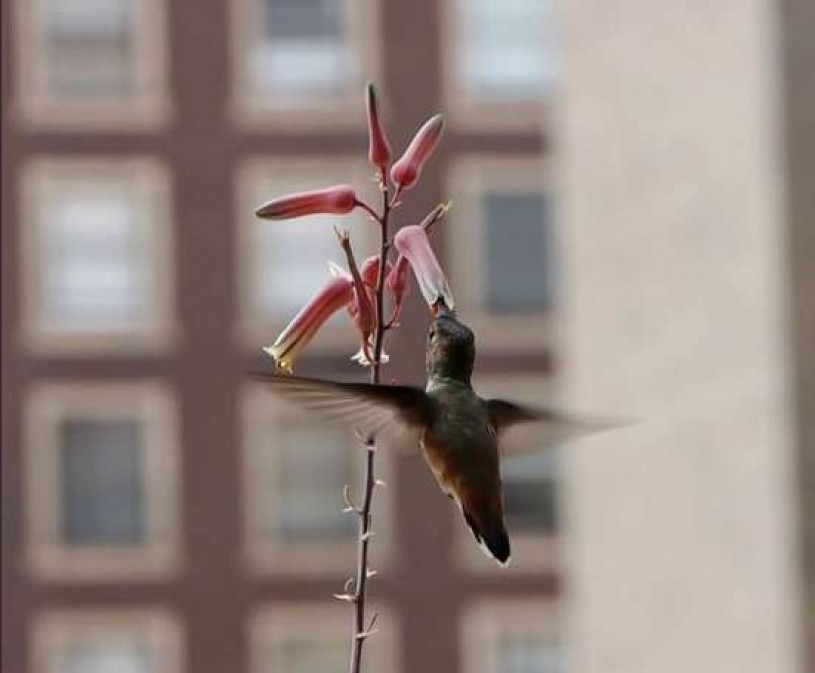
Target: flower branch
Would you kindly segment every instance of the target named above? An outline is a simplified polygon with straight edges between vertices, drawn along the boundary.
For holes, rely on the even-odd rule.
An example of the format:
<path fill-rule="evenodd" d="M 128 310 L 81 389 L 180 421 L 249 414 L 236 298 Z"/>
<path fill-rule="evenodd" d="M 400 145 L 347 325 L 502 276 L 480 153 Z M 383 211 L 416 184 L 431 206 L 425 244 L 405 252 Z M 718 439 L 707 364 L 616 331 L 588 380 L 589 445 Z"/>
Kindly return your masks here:
<path fill-rule="evenodd" d="M 422 293 L 432 311 L 443 305 L 452 309 L 453 301 L 447 282 L 429 243 L 428 232 L 449 211 L 449 204 L 439 204 L 417 225 L 402 227 L 390 241 L 391 215 L 401 195 L 416 185 L 442 134 L 444 121 L 441 115 L 432 116 L 417 132 L 400 158 L 393 164 L 391 148 L 382 122 L 375 87 L 367 85 L 365 99 L 369 138 L 368 157 L 381 193 L 381 212 L 358 197 L 353 187 L 344 184 L 277 197 L 258 208 L 255 215 L 264 220 L 284 220 L 320 214 L 346 215 L 358 208 L 365 211 L 379 228 L 379 250 L 358 266 L 348 230 L 333 229 L 345 256 L 347 269 L 329 262 L 330 277 L 324 286 L 296 315 L 273 344 L 264 349 L 275 361 L 280 373 L 291 374 L 297 358 L 325 323 L 345 307 L 359 334 L 362 346 L 353 359 L 370 368 L 369 378 L 372 384 L 381 384 L 381 366 L 389 360 L 383 349 L 386 333 L 399 325 L 404 299 L 410 292 L 411 268 Z M 368 582 L 377 572 L 369 566 L 370 542 L 374 536 L 372 513 L 376 488 L 386 484 L 375 476 L 376 436 L 357 434 L 364 447 L 364 476 L 360 501 L 355 501 L 348 485 L 343 490 L 344 511 L 357 518 L 357 564 L 355 576 L 348 579 L 335 598 L 353 605 L 353 628 L 349 665 L 349 673 L 359 673 L 365 641 L 377 632 L 375 614 L 368 620 L 366 613 Z M 385 293 L 392 298 L 391 316 L 385 320 Z M 398 252 L 396 261 L 388 260 L 393 248 Z"/>

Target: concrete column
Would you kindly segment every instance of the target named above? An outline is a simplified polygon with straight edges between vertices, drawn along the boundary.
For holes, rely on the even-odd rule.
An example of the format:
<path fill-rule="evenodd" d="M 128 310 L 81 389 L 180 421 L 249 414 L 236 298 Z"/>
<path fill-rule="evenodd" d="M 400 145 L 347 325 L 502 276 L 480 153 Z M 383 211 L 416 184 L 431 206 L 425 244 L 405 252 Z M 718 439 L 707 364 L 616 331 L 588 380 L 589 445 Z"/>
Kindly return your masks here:
<path fill-rule="evenodd" d="M 738 0 L 654 2 L 650 0 L 572 0 L 561 2 L 563 73 L 559 107 L 560 243 L 562 249 L 565 381 L 570 402 L 578 408 L 635 419 L 633 427 L 583 442 L 566 454 L 573 671 L 581 673 L 798 673 L 803 671 L 797 557 L 798 513 L 786 292 L 784 185 L 775 8 L 769 0 Z"/>

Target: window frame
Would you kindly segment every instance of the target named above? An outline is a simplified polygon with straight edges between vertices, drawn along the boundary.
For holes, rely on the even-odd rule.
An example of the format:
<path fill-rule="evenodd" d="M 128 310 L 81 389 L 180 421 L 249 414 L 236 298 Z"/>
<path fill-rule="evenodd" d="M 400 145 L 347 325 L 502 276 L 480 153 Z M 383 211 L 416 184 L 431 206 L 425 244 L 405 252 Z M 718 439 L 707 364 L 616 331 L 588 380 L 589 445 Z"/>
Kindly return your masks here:
<path fill-rule="evenodd" d="M 34 353 L 84 355 L 146 352 L 150 353 L 168 350 L 179 338 L 180 327 L 176 316 L 175 243 L 171 182 L 168 168 L 157 159 L 145 157 L 104 158 L 84 155 L 75 157 L 39 157 L 28 161 L 21 171 L 19 188 L 20 196 L 20 287 L 22 306 L 18 338 L 22 347 Z M 49 194 L 58 196 L 63 190 L 70 189 L 70 180 L 81 182 L 107 180 L 113 185 L 124 184 L 136 190 L 145 211 L 144 221 L 150 266 L 154 275 L 153 299 L 154 309 L 149 320 L 141 326 L 78 334 L 45 324 L 41 290 L 42 286 L 44 223 Z"/>
<path fill-rule="evenodd" d="M 270 222 L 261 220 L 252 214 L 260 204 L 253 199 L 259 184 L 279 182 L 284 186 L 282 192 L 268 195 L 268 199 L 285 194 L 285 183 L 293 175 L 307 175 L 315 180 L 315 185 L 329 186 L 346 182 L 354 187 L 361 198 L 377 208 L 379 203 L 372 198 L 379 191 L 371 178 L 373 174 L 366 162 L 357 157 L 333 156 L 302 159 L 284 156 L 272 159 L 256 157 L 245 160 L 236 171 L 236 204 L 235 217 L 237 222 L 236 259 L 236 277 L 238 314 L 236 342 L 253 353 L 272 342 L 295 314 L 261 316 L 254 314 L 254 281 L 257 269 L 255 254 L 255 233 L 252 227 L 297 227 L 297 219 L 290 222 Z M 345 354 L 349 357 L 358 350 L 359 339 L 350 321 L 343 318 L 338 324 L 327 324 L 308 347 L 309 353 L 324 354 Z M 362 209 L 357 209 L 345 217 L 359 265 L 363 262 L 367 251 L 373 254 L 378 253 L 379 232 Z M 335 237 L 329 226 L 324 234 L 330 238 Z M 324 279 L 329 280 L 327 266 Z M 337 243 L 337 250 L 342 257 L 341 249 Z"/>
<path fill-rule="evenodd" d="M 286 602 L 278 600 L 261 604 L 250 613 L 247 626 L 249 641 L 249 661 L 248 672 L 253 673 L 263 673 L 269 670 L 262 657 L 263 650 L 291 636 L 316 635 L 336 635 L 343 643 L 348 637 L 348 612 L 345 606 L 336 601 L 332 602 L 307 600 L 295 602 Z M 366 649 L 366 669 L 399 672 L 402 668 L 399 653 L 399 624 L 395 611 L 388 606 L 375 601 L 369 604 L 369 615 L 378 614 L 377 625 L 381 627 L 374 640 L 376 646 Z"/>
<path fill-rule="evenodd" d="M 89 636 L 97 639 L 100 633 L 106 633 L 108 638 L 120 640 L 124 636 L 132 636 L 136 640 L 142 640 L 159 661 L 154 673 L 182 673 L 184 669 L 183 628 L 176 616 L 167 609 L 158 607 L 124 608 L 85 607 L 49 609 L 36 615 L 30 638 L 32 673 L 53 673 L 62 655 L 72 643 Z"/>
<path fill-rule="evenodd" d="M 24 565 L 29 573 L 44 581 L 101 582 L 122 578 L 135 579 L 152 579 L 172 576 L 180 568 L 181 485 L 179 432 L 176 403 L 169 389 L 154 379 L 127 382 L 39 382 L 28 392 L 24 415 L 25 444 L 24 465 L 26 541 L 24 551 Z M 61 423 L 72 417 L 97 418 L 102 420 L 135 419 L 142 423 L 144 440 L 142 461 L 143 495 L 145 540 L 132 544 L 115 544 L 95 543 L 76 545 L 66 544 L 60 538 L 60 455 L 59 430 Z"/>
<path fill-rule="evenodd" d="M 48 91 L 45 25 L 45 0 L 27 0 L 13 3 L 15 26 L 14 52 L 16 57 L 16 90 L 14 115 L 20 124 L 37 129 L 50 130 L 73 130 L 87 132 L 121 131 L 138 132 L 160 128 L 170 121 L 172 110 L 170 95 L 166 6 L 163 0 L 143 0 L 139 3 L 133 3 L 133 61 L 131 65 L 137 89 L 131 96 L 114 96 L 84 100 L 62 100 Z"/>
<path fill-rule="evenodd" d="M 231 20 L 231 75 L 230 116 L 237 125 L 251 129 L 288 131 L 292 130 L 307 131 L 311 130 L 324 131 L 328 125 L 341 130 L 358 127 L 363 107 L 363 89 L 366 79 L 378 82 L 381 78 L 381 0 L 339 0 L 343 3 L 350 48 L 356 52 L 362 68 L 358 90 L 352 90 L 329 101 L 322 100 L 312 103 L 307 100 L 292 99 L 294 103 L 289 107 L 276 108 L 268 102 L 268 97 L 253 91 L 247 67 L 249 51 L 254 44 L 252 26 L 259 24 L 257 4 L 260 0 L 237 0 L 232 3 Z"/>
<path fill-rule="evenodd" d="M 261 384 L 250 384 L 244 389 L 240 398 L 243 517 L 243 553 L 246 566 L 254 575 L 330 575 L 343 572 L 355 563 L 357 550 L 357 535 L 352 535 L 347 540 L 303 541 L 281 540 L 256 535 L 262 513 L 270 508 L 269 483 L 261 478 L 259 451 L 265 450 L 279 451 L 279 445 L 272 443 L 263 445 L 268 439 L 264 433 L 265 429 L 283 414 L 288 422 L 299 413 L 305 420 L 308 416 L 283 402 Z M 372 563 L 377 569 L 390 568 L 395 562 L 394 514 L 395 500 L 395 460 L 392 447 L 384 447 L 377 455 L 377 474 L 387 482 L 387 487 L 378 487 L 376 491 L 376 543 L 372 549 Z M 356 482 L 361 482 L 361 460 L 353 464 Z M 342 493 L 339 489 L 336 495 L 337 512 L 343 508 Z M 360 495 L 359 483 L 350 484 L 353 498 Z M 363 456 L 364 448 L 359 446 L 359 457 Z M 350 442 L 355 441 L 349 428 Z M 277 496 L 272 494 L 272 504 Z"/>
<path fill-rule="evenodd" d="M 561 568 L 563 532 L 557 528 L 552 532 L 537 533 L 526 531 L 513 532 L 511 526 L 509 532 L 511 547 L 511 563 L 505 568 L 500 567 L 493 559 L 487 557 L 477 545 L 468 527 L 457 513 L 455 525 L 456 534 L 452 550 L 454 564 L 465 572 L 486 575 L 510 574 L 525 576 L 556 572 Z M 529 375 L 476 376 L 474 387 L 484 399 L 498 397 L 538 406 L 549 406 L 557 397 L 556 382 L 550 377 L 537 377 Z M 535 424 L 522 424 L 508 429 L 501 435 L 501 442 L 508 442 L 515 446 L 530 447 L 535 443 Z M 563 483 L 562 471 L 556 481 L 558 485 Z"/>
<path fill-rule="evenodd" d="M 486 255 L 485 214 L 480 202 L 486 193 L 495 188 L 507 193 L 516 192 L 540 191 L 546 198 L 552 181 L 550 164 L 541 156 L 517 157 L 502 155 L 468 155 L 456 161 L 449 168 L 446 181 L 447 193 L 454 203 L 454 215 L 444 225 L 445 244 L 444 248 L 456 297 L 456 307 L 468 317 L 469 324 L 476 332 L 486 336 L 479 345 L 482 351 L 545 351 L 552 347 L 557 326 L 556 308 L 535 313 L 492 313 L 487 307 L 482 284 L 486 281 Z M 553 219 L 544 225 L 550 228 L 545 234 L 549 238 L 552 257 L 557 257 L 558 249 L 557 229 Z M 557 278 L 552 283 L 554 304 L 557 304 Z"/>
<path fill-rule="evenodd" d="M 551 117 L 553 105 L 549 94 L 544 94 L 541 99 L 528 101 L 520 100 L 486 102 L 470 94 L 460 76 L 460 65 L 463 59 L 462 46 L 464 39 L 464 16 L 467 0 L 441 0 L 441 11 L 442 41 L 441 48 L 444 107 L 455 126 L 467 131 L 502 131 L 511 132 L 544 130 L 545 120 Z"/>
<path fill-rule="evenodd" d="M 472 673 L 498 673 L 499 638 L 505 633 L 515 631 L 556 640 L 562 648 L 564 644 L 558 617 L 559 600 L 547 597 L 538 598 L 508 598 L 476 599 L 465 606 L 459 624 L 460 651 L 463 658 L 462 669 Z"/>

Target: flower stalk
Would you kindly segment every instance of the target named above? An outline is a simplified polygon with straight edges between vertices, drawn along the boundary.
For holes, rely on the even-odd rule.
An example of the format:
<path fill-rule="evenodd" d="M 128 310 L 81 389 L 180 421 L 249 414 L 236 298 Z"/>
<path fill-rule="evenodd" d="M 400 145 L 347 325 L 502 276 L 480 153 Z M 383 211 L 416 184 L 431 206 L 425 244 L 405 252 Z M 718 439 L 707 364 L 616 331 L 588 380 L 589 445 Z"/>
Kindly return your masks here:
<path fill-rule="evenodd" d="M 368 580 L 376 573 L 369 568 L 369 547 L 372 531 L 372 511 L 374 491 L 378 482 L 375 476 L 375 463 L 376 445 L 374 437 L 367 437 L 365 441 L 365 464 L 363 497 L 361 505 L 354 509 L 358 517 L 357 568 L 356 577 L 353 583 L 354 631 L 349 664 L 349 673 L 359 673 L 361 665 L 363 646 L 366 639 L 375 632 L 374 627 L 376 614 L 366 626 L 366 601 Z M 378 219 L 380 230 L 379 266 L 374 298 L 376 323 L 373 338 L 373 354 L 370 375 L 371 384 L 379 384 L 381 380 L 381 365 L 385 333 L 384 312 L 384 296 L 388 247 L 390 208 L 386 171 L 384 166 L 381 170 L 382 186 L 382 214 Z"/>
<path fill-rule="evenodd" d="M 429 230 L 448 212 L 449 204 L 440 204 L 418 225 L 404 227 L 390 240 L 391 214 L 399 204 L 399 195 L 416 185 L 424 167 L 436 148 L 444 127 L 443 116 L 435 115 L 421 127 L 399 159 L 392 164 L 392 153 L 381 118 L 375 88 L 368 84 L 365 101 L 369 135 L 368 159 L 381 189 L 381 210 L 359 199 L 353 187 L 344 184 L 277 197 L 255 210 L 260 219 L 281 220 L 322 214 L 345 215 L 357 208 L 364 210 L 379 229 L 379 250 L 358 266 L 347 230 L 334 229 L 346 259 L 347 269 L 329 262 L 331 279 L 292 320 L 273 344 L 263 350 L 273 357 L 280 372 L 291 375 L 297 357 L 331 316 L 345 308 L 352 319 L 361 339 L 361 349 L 353 358 L 370 369 L 369 376 L 371 384 L 381 384 L 381 367 L 388 359 L 383 349 L 386 333 L 397 326 L 405 297 L 410 291 L 411 269 L 432 312 L 444 307 L 453 309 L 453 299 L 444 274 L 433 253 L 428 238 Z M 369 548 L 374 535 L 372 515 L 376 487 L 386 485 L 375 477 L 376 435 L 359 436 L 364 447 L 364 475 L 360 501 L 354 502 L 348 485 L 343 489 L 344 511 L 357 518 L 357 565 L 355 575 L 347 580 L 342 592 L 334 597 L 352 605 L 353 621 L 349 665 L 349 673 L 360 673 L 364 642 L 375 633 L 376 614 L 370 619 L 366 613 L 368 582 L 377 572 L 369 566 Z M 385 318 L 385 293 L 391 298 L 391 317 Z M 388 260 L 393 248 L 399 253 L 395 261 Z"/>

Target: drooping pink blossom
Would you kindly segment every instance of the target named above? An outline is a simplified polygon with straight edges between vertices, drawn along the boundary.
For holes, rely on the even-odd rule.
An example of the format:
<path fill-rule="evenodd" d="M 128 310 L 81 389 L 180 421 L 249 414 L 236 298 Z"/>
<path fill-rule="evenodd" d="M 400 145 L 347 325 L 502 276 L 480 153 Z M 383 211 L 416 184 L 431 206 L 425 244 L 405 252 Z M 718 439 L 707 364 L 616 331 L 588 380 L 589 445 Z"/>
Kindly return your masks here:
<path fill-rule="evenodd" d="M 296 315 L 271 346 L 262 349 L 274 359 L 278 368 L 283 372 L 292 373 L 295 361 L 299 355 L 320 329 L 334 314 L 350 304 L 353 300 L 353 284 L 351 278 L 347 275 L 334 275 L 329 281 Z"/>
<path fill-rule="evenodd" d="M 423 297 L 429 306 L 435 310 L 441 301 L 448 309 L 454 309 L 454 300 L 445 275 L 433 251 L 425 229 L 417 224 L 401 228 L 394 238 L 394 244 L 396 248 L 407 260 L 412 268 Z"/>
<path fill-rule="evenodd" d="M 444 118 L 440 113 L 429 119 L 417 132 L 402 156 L 392 167 L 390 173 L 392 182 L 396 185 L 397 194 L 404 190 L 412 188 L 416 184 L 427 161 L 437 146 L 444 128 Z"/>
<path fill-rule="evenodd" d="M 263 219 L 278 220 L 288 219 L 317 214 L 348 214 L 359 204 L 353 187 L 346 185 L 337 185 L 326 188 L 285 195 L 272 200 L 257 209 L 254 214 Z"/>

